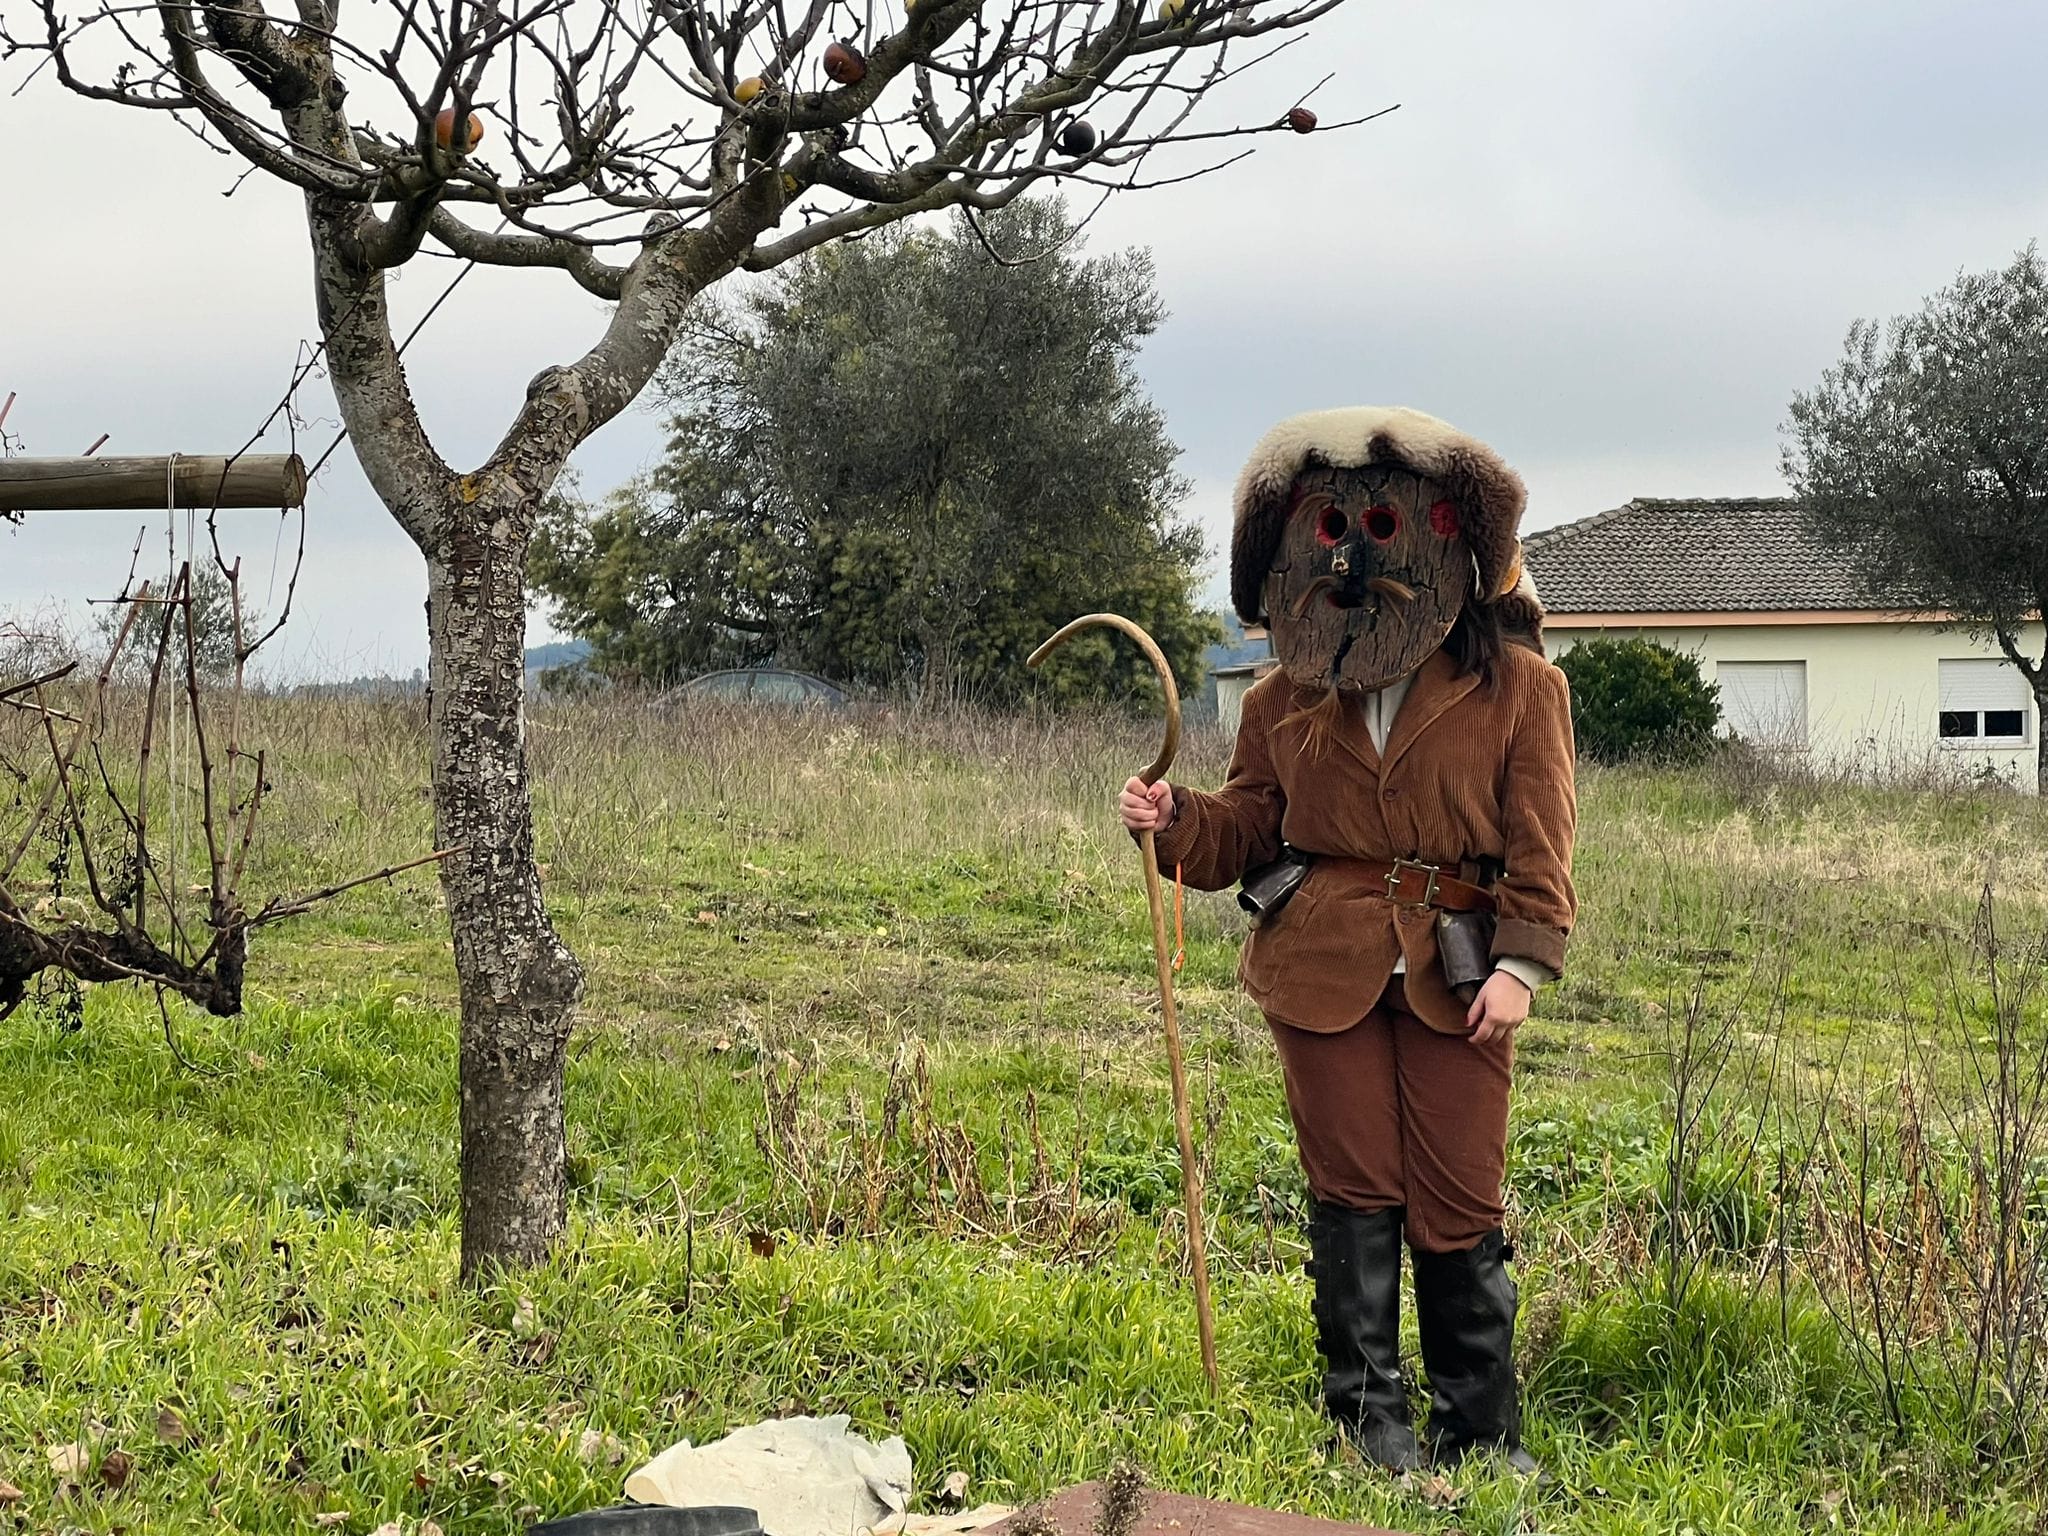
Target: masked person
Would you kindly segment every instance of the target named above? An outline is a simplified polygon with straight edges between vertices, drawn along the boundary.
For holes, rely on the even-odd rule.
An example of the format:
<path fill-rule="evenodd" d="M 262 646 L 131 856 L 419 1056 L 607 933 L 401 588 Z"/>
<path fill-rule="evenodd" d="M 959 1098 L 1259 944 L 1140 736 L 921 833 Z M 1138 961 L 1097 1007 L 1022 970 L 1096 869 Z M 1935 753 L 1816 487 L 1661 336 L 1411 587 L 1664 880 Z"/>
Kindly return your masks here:
<path fill-rule="evenodd" d="M 1267 905 L 1241 956 L 1241 981 L 1271 1023 L 1313 1206 L 1309 1235 L 1326 1408 L 1369 1459 L 1396 1471 L 1491 1450 L 1529 1474 L 1511 1349 L 1517 1290 L 1506 1269 L 1502 1188 L 1513 1041 L 1537 987 L 1561 973 L 1576 904 L 1569 872 L 1575 827 L 1574 750 L 1566 683 L 1540 650 L 1541 609 L 1518 556 L 1524 484 L 1490 448 L 1415 410 L 1367 408 L 1316 413 L 1280 424 L 1260 444 L 1237 485 L 1231 565 L 1232 604 L 1247 623 L 1267 623 L 1280 666 L 1247 693 L 1228 781 L 1211 793 L 1131 780 L 1119 803 L 1127 828 L 1154 828 L 1162 874 L 1211 891 L 1241 881 Z M 1419 1338 L 1432 1398 L 1423 1443 L 1418 1445 L 1399 1368 L 1399 1297 L 1403 1237 L 1412 1253 Z"/>

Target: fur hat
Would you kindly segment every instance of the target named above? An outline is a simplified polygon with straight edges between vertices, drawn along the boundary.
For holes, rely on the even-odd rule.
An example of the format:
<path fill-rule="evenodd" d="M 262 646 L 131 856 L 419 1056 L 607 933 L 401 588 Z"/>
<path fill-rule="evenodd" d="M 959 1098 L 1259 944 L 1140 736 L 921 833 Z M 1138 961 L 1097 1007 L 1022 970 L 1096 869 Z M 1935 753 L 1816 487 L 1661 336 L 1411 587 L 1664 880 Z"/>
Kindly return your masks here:
<path fill-rule="evenodd" d="M 1235 493 L 1230 595 L 1239 617 L 1248 624 L 1263 622 L 1263 586 L 1290 511 L 1290 487 L 1302 470 L 1314 466 L 1342 469 L 1397 465 L 1445 486 L 1477 563 L 1476 600 L 1497 603 L 1505 629 L 1537 634 L 1544 611 L 1521 560 L 1518 531 L 1527 496 L 1523 481 L 1492 449 L 1437 419 L 1406 407 L 1358 407 L 1309 413 L 1283 422 L 1264 435 L 1240 476 Z"/>

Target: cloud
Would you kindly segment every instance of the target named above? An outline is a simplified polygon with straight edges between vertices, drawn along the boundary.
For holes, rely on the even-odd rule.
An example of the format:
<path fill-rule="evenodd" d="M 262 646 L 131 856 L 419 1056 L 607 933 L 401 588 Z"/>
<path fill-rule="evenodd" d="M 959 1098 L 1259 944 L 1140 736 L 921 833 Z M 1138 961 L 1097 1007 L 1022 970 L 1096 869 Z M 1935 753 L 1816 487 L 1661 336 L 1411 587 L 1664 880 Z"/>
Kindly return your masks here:
<path fill-rule="evenodd" d="M 1199 182 L 1115 199 L 1090 229 L 1093 246 L 1151 245 L 1171 318 L 1142 363 L 1197 488 L 1192 508 L 1221 549 L 1229 485 L 1253 440 L 1296 410 L 1353 402 L 1408 402 L 1493 441 L 1531 482 L 1533 526 L 1586 514 L 1633 496 L 1772 492 L 1785 403 L 1833 358 L 1851 319 L 1904 312 L 1960 269 L 1998 266 L 2048 222 L 2048 95 L 2033 77 L 2048 47 L 2048 9 L 2031 0 L 1779 1 L 1470 0 L 1424 7 L 1351 0 L 1311 37 L 1231 85 L 1207 120 L 1269 120 L 1332 70 L 1315 104 L 1326 122 L 1399 102 L 1399 111 L 1353 132 L 1271 137 L 1253 160 Z M 102 429 L 131 451 L 236 447 L 274 405 L 314 319 L 297 194 L 253 178 L 228 199 L 236 168 L 159 121 L 71 100 L 42 80 L 0 110 L 32 126 L 36 154 L 17 156 L 8 197 L 16 218 L 0 254 L 0 388 L 24 391 L 14 422 L 38 451 L 77 452 Z M 408 355 L 409 374 L 443 455 L 462 466 L 487 455 L 537 369 L 580 353 L 600 330 L 601 307 L 555 274 L 479 272 L 464 280 Z M 293 665 L 410 670 L 424 658 L 424 567 L 342 451 L 315 487 Z M 72 517 L 0 535 L 0 606 L 116 587 L 125 571 L 135 520 Z M 606 427 L 577 457 L 587 491 L 603 492 L 660 451 L 659 421 L 635 412 Z M 393 291 L 401 328 L 427 310 L 458 269 L 432 260 L 405 272 Z M 244 557 L 267 570 L 275 527 L 258 518 L 236 534 Z M 301 440 L 325 449 L 333 407 L 311 390 Z"/>
<path fill-rule="evenodd" d="M 1946 206 L 1963 212 L 2018 192 L 2040 210 L 2039 147 L 2048 137 L 2048 93 L 2041 90 L 2040 61 L 2048 52 L 2048 10 L 2033 0 L 1874 0 L 1808 0 L 1795 6 L 1763 0 L 1731 0 L 1716 8 L 1675 7 L 1646 50 L 1638 94 L 1643 126 L 1696 191 L 1729 208 L 1785 210 L 1901 226 Z"/>

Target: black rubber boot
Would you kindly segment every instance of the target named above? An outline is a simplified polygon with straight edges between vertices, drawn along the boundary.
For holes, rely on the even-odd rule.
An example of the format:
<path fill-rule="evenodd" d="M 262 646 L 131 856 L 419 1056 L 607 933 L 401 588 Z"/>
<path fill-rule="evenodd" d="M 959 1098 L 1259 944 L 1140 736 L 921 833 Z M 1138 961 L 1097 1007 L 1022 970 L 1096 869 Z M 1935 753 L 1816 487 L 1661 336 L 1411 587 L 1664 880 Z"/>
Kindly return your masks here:
<path fill-rule="evenodd" d="M 1505 1266 L 1512 1253 L 1499 1231 L 1488 1233 L 1473 1249 L 1455 1253 L 1413 1253 L 1416 1299 L 1422 1357 L 1431 1387 L 1431 1408 L 1424 1439 L 1433 1465 L 1450 1465 L 1477 1451 L 1498 1454 L 1521 1476 L 1540 1476 L 1540 1468 L 1521 1446 L 1521 1411 L 1513 1360 L 1513 1334 L 1518 1291 Z"/>
<path fill-rule="evenodd" d="M 1324 1396 L 1326 1409 L 1367 1460 L 1395 1473 L 1415 1470 L 1422 1466 L 1399 1362 L 1399 1302 L 1403 1212 L 1398 1208 L 1360 1212 L 1318 1201 L 1309 1227 L 1319 1347 L 1325 1361 Z"/>

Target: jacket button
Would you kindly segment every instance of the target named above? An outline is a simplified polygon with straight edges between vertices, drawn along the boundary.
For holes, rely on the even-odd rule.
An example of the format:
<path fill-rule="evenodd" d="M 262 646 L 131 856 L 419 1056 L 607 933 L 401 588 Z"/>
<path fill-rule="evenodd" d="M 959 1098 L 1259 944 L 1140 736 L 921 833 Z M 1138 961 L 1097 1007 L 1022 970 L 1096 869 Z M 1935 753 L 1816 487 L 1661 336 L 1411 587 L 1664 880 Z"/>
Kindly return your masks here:
<path fill-rule="evenodd" d="M 1383 798 L 1387 800 L 1392 800 L 1396 798 L 1398 791 L 1392 788 L 1388 788 L 1383 791 Z"/>

